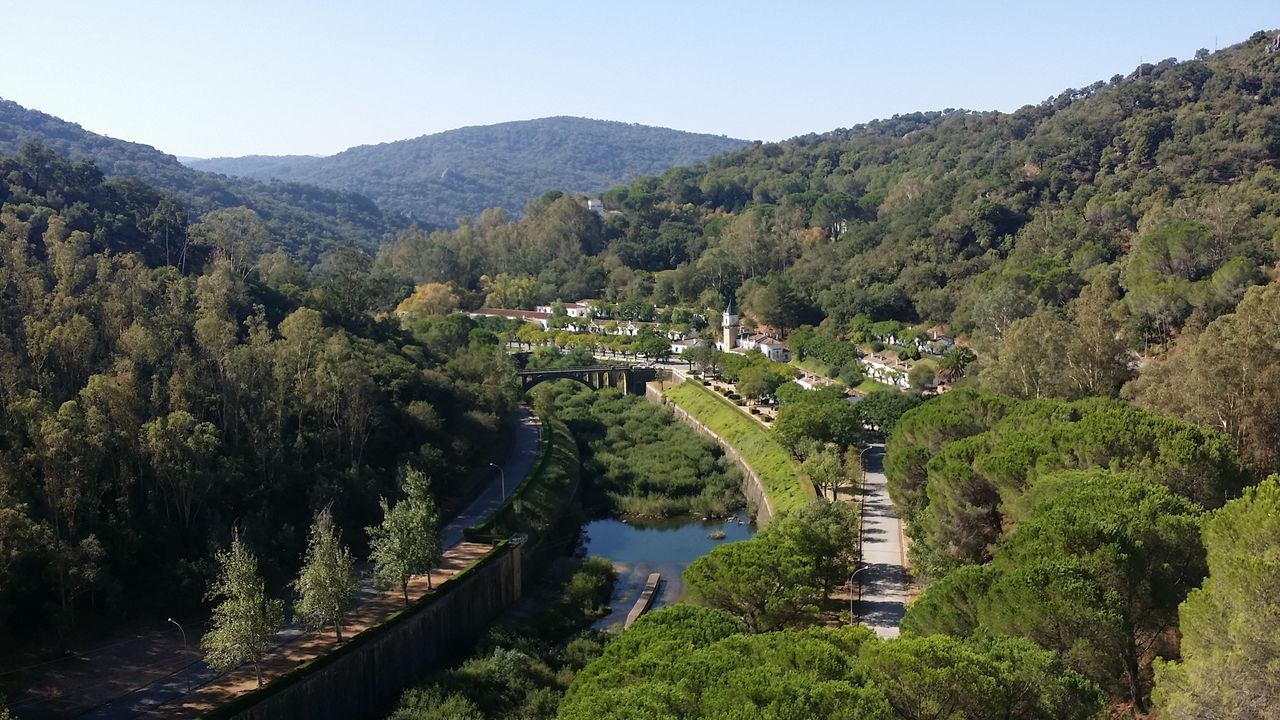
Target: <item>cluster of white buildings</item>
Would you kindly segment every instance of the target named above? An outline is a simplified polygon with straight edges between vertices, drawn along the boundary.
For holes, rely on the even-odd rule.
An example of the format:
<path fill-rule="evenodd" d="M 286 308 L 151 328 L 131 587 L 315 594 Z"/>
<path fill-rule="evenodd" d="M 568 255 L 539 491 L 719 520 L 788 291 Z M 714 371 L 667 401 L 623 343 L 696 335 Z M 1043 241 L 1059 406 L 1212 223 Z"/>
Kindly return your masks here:
<path fill-rule="evenodd" d="M 741 335 L 741 329 L 738 315 L 730 304 L 722 316 L 722 340 L 716 343 L 717 349 L 726 352 L 744 353 L 753 349 L 760 352 L 772 361 L 785 363 L 790 361 L 790 353 L 784 342 L 774 337 L 762 334 L 745 336 Z"/>

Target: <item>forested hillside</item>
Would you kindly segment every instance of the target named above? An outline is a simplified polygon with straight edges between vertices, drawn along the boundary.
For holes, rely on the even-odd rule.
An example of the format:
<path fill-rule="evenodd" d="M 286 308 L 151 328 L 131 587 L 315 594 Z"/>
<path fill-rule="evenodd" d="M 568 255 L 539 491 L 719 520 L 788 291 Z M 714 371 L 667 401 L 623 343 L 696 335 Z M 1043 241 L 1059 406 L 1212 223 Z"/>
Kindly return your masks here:
<path fill-rule="evenodd" d="M 266 221 L 278 243 L 305 261 L 314 261 L 321 253 L 333 247 L 355 245 L 370 249 L 379 242 L 385 229 L 381 210 L 368 198 L 348 191 L 328 189 L 299 183 L 278 182 L 268 183 L 222 177 L 184 167 L 177 159 L 150 146 L 102 136 L 55 117 L 0 99 L 0 153 L 16 153 L 25 142 L 35 141 L 71 159 L 92 161 L 106 175 L 119 178 L 135 178 L 178 197 L 193 216 L 215 209 L 243 206 L 253 209 Z"/>
<path fill-rule="evenodd" d="M 488 207 L 500 207 L 512 214 L 520 211 L 528 200 L 552 189 L 576 193 L 596 193 L 637 176 L 660 173 L 673 166 L 692 164 L 742 147 L 746 142 L 729 138 L 626 123 L 571 117 L 555 117 L 457 129 L 407 140 L 355 147 L 329 157 L 268 157 L 220 158 L 189 163 L 197 169 L 258 179 L 293 181 L 358 192 L 370 197 L 404 224 L 452 227 L 460 216 L 477 215 Z"/>
<path fill-rule="evenodd" d="M 454 232 L 401 237 L 396 265 L 416 276 L 474 287 L 482 274 L 529 274 L 538 279 L 530 302 L 597 292 L 613 300 L 640 296 L 662 302 L 724 298 L 737 292 L 740 303 L 780 327 L 825 318 L 838 327 L 855 315 L 949 323 L 954 331 L 998 341 L 1012 322 L 1041 308 L 1068 307 L 1084 285 L 1108 270 L 1116 272 L 1124 302 L 1115 321 L 1132 347 L 1147 351 L 1232 309 L 1250 284 L 1262 282 L 1276 256 L 1275 234 L 1280 225 L 1280 106 L 1280 59 L 1261 32 L 1238 46 L 1182 62 L 1170 59 L 1007 113 L 953 110 L 913 114 L 780 143 L 758 144 L 699 166 L 675 168 L 604 193 L 606 208 L 618 211 L 579 243 L 547 244 L 542 225 L 505 222 L 490 214 Z M 529 256 L 514 266 L 506 260 L 517 247 Z M 436 257 L 467 258 L 457 265 L 432 262 Z M 785 302 L 752 302 L 756 293 Z"/>
<path fill-rule="evenodd" d="M 280 251 L 260 254 L 256 248 L 272 245 L 272 230 L 249 209 L 212 210 L 190 226 L 177 200 L 135 180 L 105 180 L 95 167 L 28 146 L 19 156 L 0 157 L 0 556 L 0 646 L 33 639 L 49 643 L 88 621 L 115 619 L 137 611 L 177 615 L 200 607 L 213 567 L 212 552 L 227 545 L 234 531 L 259 553 L 268 582 L 276 588 L 297 569 L 312 513 L 332 503 L 334 519 L 349 543 L 363 552 L 364 528 L 379 519 L 379 497 L 398 498 L 400 476 L 409 467 L 427 473 L 438 495 L 456 494 L 471 469 L 489 458 L 514 395 L 510 363 L 493 336 L 461 316 L 410 326 L 373 319 L 406 297 L 408 287 L 371 276 L 368 257 L 349 249 L 329 254 L 311 273 Z"/>

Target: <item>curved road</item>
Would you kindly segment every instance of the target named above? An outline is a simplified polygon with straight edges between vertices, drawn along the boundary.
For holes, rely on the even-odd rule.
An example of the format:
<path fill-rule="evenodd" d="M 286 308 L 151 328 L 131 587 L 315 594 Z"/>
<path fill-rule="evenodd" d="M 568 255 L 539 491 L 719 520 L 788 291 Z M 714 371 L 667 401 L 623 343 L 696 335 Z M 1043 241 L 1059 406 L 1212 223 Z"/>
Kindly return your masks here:
<path fill-rule="evenodd" d="M 536 417 L 523 405 L 516 410 L 513 445 L 501 473 L 489 468 L 493 476 L 476 498 L 457 516 L 440 530 L 445 550 L 462 543 L 464 529 L 480 522 L 501 505 L 527 477 L 536 461 L 541 444 L 542 427 Z M 216 679 L 218 675 L 201 661 L 190 664 L 167 676 L 79 715 L 82 720 L 123 720 L 136 717 L 165 715 L 165 705 Z M 277 633 L 277 646 L 286 646 L 306 634 L 305 629 L 289 626 Z M 360 590 L 361 597 L 370 597 L 381 593 L 366 585 Z"/>
<path fill-rule="evenodd" d="M 858 576 L 860 583 L 860 598 L 853 608 L 861 623 L 883 638 L 897 637 L 907 601 L 910 580 L 906 562 L 901 522 L 894 512 L 888 493 L 885 476 L 883 472 L 884 446 L 877 444 L 867 451 L 865 459 L 866 477 L 860 492 L 862 505 L 862 561 Z"/>

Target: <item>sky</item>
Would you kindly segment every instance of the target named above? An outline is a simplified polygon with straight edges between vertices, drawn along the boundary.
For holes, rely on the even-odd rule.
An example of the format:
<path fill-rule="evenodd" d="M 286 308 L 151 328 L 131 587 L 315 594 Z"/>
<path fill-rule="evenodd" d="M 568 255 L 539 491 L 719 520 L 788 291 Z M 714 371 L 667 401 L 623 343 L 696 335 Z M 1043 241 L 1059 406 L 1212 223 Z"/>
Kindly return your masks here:
<path fill-rule="evenodd" d="M 1257 30 L 1280 27 L 1280 6 L 1273 1 L 1045 2 L 1028 1 L 804 2 L 705 1 L 579 2 L 418 1 L 143 0 L 15 0 L 5 11 L 4 55 L 0 62 L 0 96 L 109 136 L 150 144 L 175 155 L 210 157 L 252 154 L 329 154 L 357 145 L 398 140 L 465 126 L 560 115 L 608 119 L 767 141 L 839 128 L 898 113 L 949 108 L 1008 111 L 1161 59 L 1240 42 Z"/>

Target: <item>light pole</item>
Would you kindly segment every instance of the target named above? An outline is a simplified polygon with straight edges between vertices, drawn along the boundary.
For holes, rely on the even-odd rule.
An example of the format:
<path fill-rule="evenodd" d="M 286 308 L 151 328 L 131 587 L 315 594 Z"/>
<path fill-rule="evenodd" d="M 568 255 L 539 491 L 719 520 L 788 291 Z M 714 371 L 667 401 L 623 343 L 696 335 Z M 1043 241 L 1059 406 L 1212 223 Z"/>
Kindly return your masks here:
<path fill-rule="evenodd" d="M 185 631 L 179 622 L 170 617 L 166 619 L 171 623 L 178 627 L 183 639 L 184 653 L 186 650 L 188 645 Z M 191 679 L 188 674 L 186 686 L 189 694 L 191 691 Z"/>
<path fill-rule="evenodd" d="M 873 448 L 875 446 L 870 444 L 862 449 L 859 454 L 859 463 L 861 476 L 860 479 L 860 486 L 865 485 L 866 473 L 865 464 L 863 458 L 865 452 Z"/>
<path fill-rule="evenodd" d="M 856 575 L 869 567 L 870 566 L 863 566 L 854 571 L 849 577 L 849 585 L 850 603 L 849 607 L 850 625 L 854 624 L 853 617 L 854 596 L 853 595 L 853 580 Z"/>
<path fill-rule="evenodd" d="M 490 461 L 489 466 L 494 468 L 498 470 L 500 474 L 500 480 L 502 492 L 501 497 L 504 501 L 506 497 L 505 486 L 505 474 L 502 468 L 491 462 Z"/>

